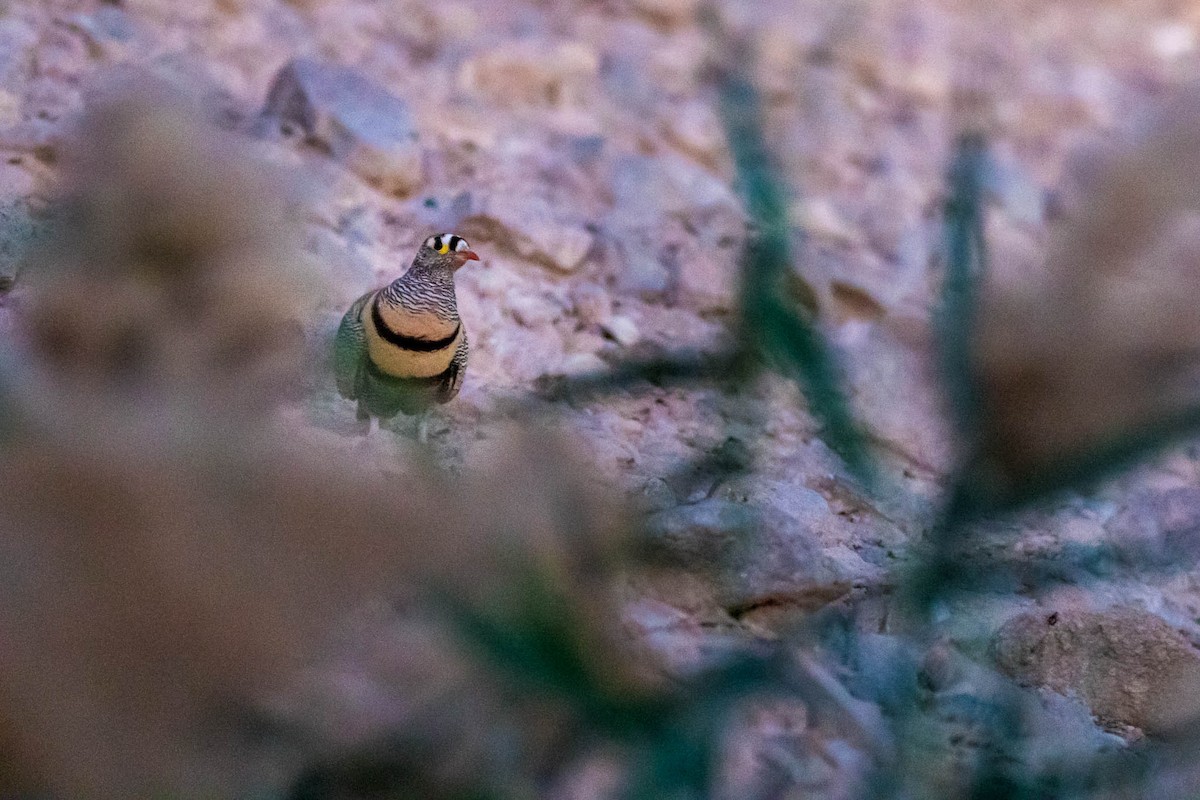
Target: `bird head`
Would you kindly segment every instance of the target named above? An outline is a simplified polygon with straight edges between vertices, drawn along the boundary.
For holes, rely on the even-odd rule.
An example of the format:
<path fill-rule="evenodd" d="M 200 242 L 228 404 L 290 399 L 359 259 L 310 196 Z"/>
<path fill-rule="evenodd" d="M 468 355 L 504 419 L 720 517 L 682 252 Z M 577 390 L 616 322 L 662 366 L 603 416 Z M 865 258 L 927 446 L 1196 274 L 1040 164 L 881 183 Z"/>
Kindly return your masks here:
<path fill-rule="evenodd" d="M 417 260 L 432 266 L 446 267 L 452 270 L 456 270 L 471 260 L 480 260 L 478 255 L 471 249 L 466 240 L 457 235 L 446 233 L 433 235 L 424 241 L 417 255 Z"/>

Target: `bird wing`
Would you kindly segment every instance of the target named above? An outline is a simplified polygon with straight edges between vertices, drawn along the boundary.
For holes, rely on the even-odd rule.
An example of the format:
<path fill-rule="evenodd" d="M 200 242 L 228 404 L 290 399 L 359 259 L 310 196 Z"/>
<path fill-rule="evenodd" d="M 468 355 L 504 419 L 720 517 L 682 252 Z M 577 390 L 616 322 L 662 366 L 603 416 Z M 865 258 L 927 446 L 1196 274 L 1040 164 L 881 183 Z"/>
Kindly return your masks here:
<path fill-rule="evenodd" d="M 446 403 L 453 399 L 458 393 L 462 384 L 468 359 L 469 349 L 467 333 L 464 327 L 449 368 L 446 372 L 446 376 L 438 388 L 436 395 L 437 403 Z"/>
<path fill-rule="evenodd" d="M 372 291 L 365 294 L 353 303 L 342 319 L 334 340 L 334 370 L 338 391 L 346 399 L 357 400 L 361 371 L 365 368 L 366 350 L 365 336 L 362 320 L 362 311 L 376 292 Z"/>

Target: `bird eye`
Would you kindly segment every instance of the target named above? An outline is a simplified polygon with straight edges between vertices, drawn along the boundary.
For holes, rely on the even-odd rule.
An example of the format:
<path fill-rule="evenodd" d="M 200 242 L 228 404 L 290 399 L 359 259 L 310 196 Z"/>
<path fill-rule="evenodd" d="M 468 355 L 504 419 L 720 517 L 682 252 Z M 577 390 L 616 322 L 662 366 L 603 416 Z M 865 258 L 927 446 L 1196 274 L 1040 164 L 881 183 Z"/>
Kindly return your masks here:
<path fill-rule="evenodd" d="M 429 248 L 436 251 L 441 249 L 441 236 L 431 236 L 425 241 L 424 245 Z"/>

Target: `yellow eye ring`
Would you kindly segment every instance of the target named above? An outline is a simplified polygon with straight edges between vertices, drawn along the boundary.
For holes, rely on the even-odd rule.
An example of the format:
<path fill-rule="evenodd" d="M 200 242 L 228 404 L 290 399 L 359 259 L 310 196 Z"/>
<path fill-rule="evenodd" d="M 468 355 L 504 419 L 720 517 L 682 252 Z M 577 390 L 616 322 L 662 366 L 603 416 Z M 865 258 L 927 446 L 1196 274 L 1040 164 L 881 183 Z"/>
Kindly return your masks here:
<path fill-rule="evenodd" d="M 450 248 L 448 240 L 442 242 L 442 246 L 436 251 L 440 254 L 447 254 Z"/>

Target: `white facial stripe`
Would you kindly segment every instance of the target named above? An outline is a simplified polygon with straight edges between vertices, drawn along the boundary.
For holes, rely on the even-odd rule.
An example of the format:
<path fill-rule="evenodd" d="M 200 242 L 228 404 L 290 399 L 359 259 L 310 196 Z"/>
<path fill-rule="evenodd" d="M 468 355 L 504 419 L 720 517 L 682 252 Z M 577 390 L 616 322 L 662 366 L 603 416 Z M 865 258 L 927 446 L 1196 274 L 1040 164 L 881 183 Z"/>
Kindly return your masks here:
<path fill-rule="evenodd" d="M 439 253 L 451 250 L 458 252 L 463 252 L 469 250 L 469 246 L 467 242 L 459 236 L 451 234 L 441 234 L 432 236 L 425 240 L 424 246 Z"/>

